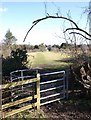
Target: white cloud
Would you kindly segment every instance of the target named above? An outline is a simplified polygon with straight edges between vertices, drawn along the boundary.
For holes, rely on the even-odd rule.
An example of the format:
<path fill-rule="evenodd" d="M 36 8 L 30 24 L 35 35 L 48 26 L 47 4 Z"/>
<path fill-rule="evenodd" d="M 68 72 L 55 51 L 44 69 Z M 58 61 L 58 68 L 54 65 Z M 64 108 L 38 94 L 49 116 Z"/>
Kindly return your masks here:
<path fill-rule="evenodd" d="M 0 12 L 5 12 L 9 9 L 6 8 L 0 8 Z"/>

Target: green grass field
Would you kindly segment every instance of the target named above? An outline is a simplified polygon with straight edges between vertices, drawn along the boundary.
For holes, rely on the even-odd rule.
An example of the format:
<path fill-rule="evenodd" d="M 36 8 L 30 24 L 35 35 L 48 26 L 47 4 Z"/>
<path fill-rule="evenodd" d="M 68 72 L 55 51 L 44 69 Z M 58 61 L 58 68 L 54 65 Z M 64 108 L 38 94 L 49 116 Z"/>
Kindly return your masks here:
<path fill-rule="evenodd" d="M 33 53 L 28 53 L 28 58 L 29 64 L 28 62 L 28 67 L 33 68 L 49 68 L 54 69 L 61 68 L 59 69 L 66 67 L 70 64 L 72 64 L 66 60 L 70 58 L 70 55 L 66 54 L 67 53 L 55 52 L 31 52 Z"/>

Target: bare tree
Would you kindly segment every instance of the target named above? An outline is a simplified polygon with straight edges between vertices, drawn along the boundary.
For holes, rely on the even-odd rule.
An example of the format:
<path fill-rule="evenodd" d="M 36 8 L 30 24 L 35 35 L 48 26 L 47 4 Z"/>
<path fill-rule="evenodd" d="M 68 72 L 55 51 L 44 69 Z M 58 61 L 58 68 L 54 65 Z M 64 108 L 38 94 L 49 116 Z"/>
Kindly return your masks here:
<path fill-rule="evenodd" d="M 86 42 L 87 40 L 91 41 L 91 35 L 86 31 L 82 29 L 77 25 L 75 21 L 74 21 L 68 17 L 68 18 L 63 16 L 59 16 L 57 13 L 55 16 L 52 16 L 48 14 L 46 16 L 40 19 L 36 19 L 38 20 L 33 21 L 33 24 L 27 32 L 24 38 L 23 42 L 25 41 L 29 33 L 33 28 L 35 26 L 40 22 L 48 19 L 62 19 L 66 21 L 69 21 L 71 23 L 71 27 L 70 28 L 66 28 L 63 32 L 65 36 L 68 31 L 70 41 L 71 39 L 71 35 L 73 35 L 75 39 L 75 48 L 74 46 L 75 50 L 74 49 L 75 53 L 74 51 L 75 54 L 74 54 L 76 61 L 77 59 L 76 63 L 76 65 L 79 60 L 80 60 L 80 56 L 79 55 L 81 54 L 77 54 L 77 51 L 76 38 L 77 35 L 81 36 L 82 40 L 84 38 Z M 89 61 L 84 61 L 84 60 L 82 57 L 83 61 L 80 65 L 81 67 L 79 68 L 80 78 L 81 76 L 81 80 L 80 82 L 77 76 L 73 70 L 71 66 L 71 68 L 74 74 L 76 79 L 82 84 L 83 84 L 85 88 L 90 89 L 91 87 L 91 67 Z M 84 49 L 82 49 L 82 50 L 84 54 Z M 86 62 L 86 66 L 85 64 Z M 86 67 L 87 65 L 87 69 Z M 73 49 L 72 50 L 73 52 Z M 85 57 L 85 54 L 84 55 Z M 91 63 L 91 60 L 90 61 Z"/>

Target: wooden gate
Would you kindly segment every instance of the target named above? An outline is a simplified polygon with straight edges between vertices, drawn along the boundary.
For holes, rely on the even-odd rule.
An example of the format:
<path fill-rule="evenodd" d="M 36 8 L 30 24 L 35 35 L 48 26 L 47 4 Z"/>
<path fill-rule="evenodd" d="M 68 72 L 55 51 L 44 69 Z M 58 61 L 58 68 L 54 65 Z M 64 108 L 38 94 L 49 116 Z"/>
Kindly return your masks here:
<path fill-rule="evenodd" d="M 41 74 L 37 73 L 36 75 L 36 71 L 34 74 L 34 70 L 31 74 L 30 70 L 18 70 L 10 73 L 11 82 L 7 84 L 4 84 L 0 86 L 0 90 L 2 90 L 2 111 L 1 118 L 5 118 L 11 116 L 15 114 L 31 108 L 37 108 L 37 110 L 40 110 L 40 106 L 54 102 L 68 97 L 68 80 L 66 79 L 66 75 L 65 71 L 61 71 L 49 73 Z"/>
<path fill-rule="evenodd" d="M 1 118 L 5 118 L 11 116 L 15 114 L 31 108 L 37 107 L 38 111 L 40 108 L 40 77 L 38 73 L 37 76 L 34 78 L 32 78 L 28 76 L 29 77 L 25 76 L 26 77 L 22 76 L 24 77 L 12 76 L 14 77 L 10 83 L 1 85 L 0 91 L 1 89 L 2 91 L 2 105 L 1 114 Z"/>

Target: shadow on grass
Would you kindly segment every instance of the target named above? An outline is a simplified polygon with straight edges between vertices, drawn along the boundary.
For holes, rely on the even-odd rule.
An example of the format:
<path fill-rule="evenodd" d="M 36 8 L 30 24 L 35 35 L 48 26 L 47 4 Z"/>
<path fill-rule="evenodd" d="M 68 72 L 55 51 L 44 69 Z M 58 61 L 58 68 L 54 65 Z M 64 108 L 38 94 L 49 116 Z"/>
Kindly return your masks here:
<path fill-rule="evenodd" d="M 71 63 L 76 65 L 78 62 L 82 61 L 86 62 L 87 60 L 88 62 L 91 61 L 91 56 L 86 55 L 82 54 L 83 55 L 79 55 L 79 56 L 75 58 L 75 55 L 74 57 L 66 58 L 59 60 L 55 60 L 55 62 L 62 62 Z"/>

